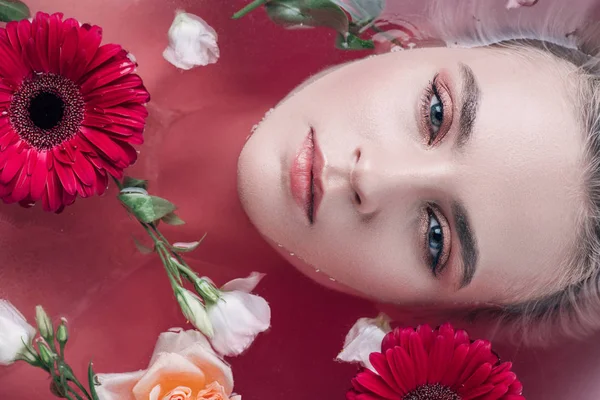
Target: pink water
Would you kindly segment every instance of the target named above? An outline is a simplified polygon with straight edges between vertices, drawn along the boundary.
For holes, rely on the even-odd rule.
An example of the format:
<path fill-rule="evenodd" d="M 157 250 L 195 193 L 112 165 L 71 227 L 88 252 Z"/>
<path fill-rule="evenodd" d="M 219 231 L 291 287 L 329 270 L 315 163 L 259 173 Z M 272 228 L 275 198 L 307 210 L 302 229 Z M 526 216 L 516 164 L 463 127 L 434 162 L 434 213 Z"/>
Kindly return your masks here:
<path fill-rule="evenodd" d="M 342 399 L 356 368 L 333 362 L 349 326 L 359 317 L 375 315 L 376 307 L 370 303 L 321 288 L 294 270 L 262 241 L 244 217 L 236 197 L 235 174 L 237 156 L 252 125 L 291 88 L 319 69 L 366 53 L 344 53 L 332 48 L 333 36 L 327 31 L 285 31 L 269 22 L 261 11 L 237 22 L 228 17 L 246 1 L 170 0 L 30 0 L 32 10 L 57 11 L 104 27 L 105 41 L 121 43 L 137 57 L 140 72 L 152 96 L 146 141 L 132 175 L 149 179 L 152 190 L 176 203 L 187 226 L 164 229 L 167 236 L 178 241 L 196 240 L 205 232 L 209 234 L 200 248 L 189 256 L 193 268 L 221 283 L 254 270 L 268 273 L 257 292 L 269 300 L 273 310 L 272 330 L 261 336 L 246 355 L 232 360 L 236 390 L 247 400 L 269 400 Z M 31 319 L 35 304 L 43 304 L 53 316 L 67 316 L 73 333 L 67 357 L 81 375 L 88 361 L 93 358 L 97 372 L 119 372 L 146 368 L 157 334 L 173 326 L 185 326 L 160 263 L 155 257 L 138 254 L 130 236 L 144 237 L 138 225 L 128 219 L 114 197 L 114 187 L 104 197 L 78 201 L 61 215 L 44 214 L 40 207 L 27 210 L 0 204 L 0 298 L 8 298 Z M 572 342 L 541 351 L 502 345 L 495 346 L 504 359 L 512 360 L 529 400 L 566 399 L 593 400 L 600 398 L 600 334 L 582 342 Z M 221 59 L 217 64 L 182 73 L 164 61 L 161 55 L 175 7 L 204 17 L 220 34 Z M 0 400 L 51 399 L 47 375 L 24 364 L 0 370 Z M 396 2 L 391 5 L 418 17 L 419 3 Z"/>

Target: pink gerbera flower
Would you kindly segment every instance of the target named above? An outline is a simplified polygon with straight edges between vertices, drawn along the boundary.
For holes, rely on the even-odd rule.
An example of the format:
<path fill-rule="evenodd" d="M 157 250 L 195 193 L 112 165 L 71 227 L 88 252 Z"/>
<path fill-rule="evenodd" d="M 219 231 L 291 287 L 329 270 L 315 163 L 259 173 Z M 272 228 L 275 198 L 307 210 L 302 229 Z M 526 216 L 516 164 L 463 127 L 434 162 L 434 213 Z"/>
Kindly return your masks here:
<path fill-rule="evenodd" d="M 465 331 L 459 330 L 455 332 L 450 324 L 446 324 L 433 331 L 427 324 L 416 328 L 396 329 L 386 335 L 382 342 L 381 352 L 371 353 L 369 360 L 376 372 L 363 368 L 352 381 L 353 389 L 347 393 L 347 400 L 524 400 L 521 384 L 511 370 L 512 364 L 508 362 L 500 363 L 498 356 L 492 352 L 490 342 L 483 340 L 471 341 Z"/>
<path fill-rule="evenodd" d="M 133 74 L 136 65 L 121 46 L 114 44 L 101 45 L 102 31 L 100 27 L 87 24 L 81 25 L 74 19 L 63 20 L 62 14 L 38 13 L 32 21 L 9 22 L 4 29 L 0 29 L 0 151 L 0 198 L 7 203 L 18 202 L 26 207 L 41 200 L 44 210 L 59 212 L 67 205 L 72 204 L 77 196 L 86 197 L 104 193 L 110 175 L 121 179 L 124 170 L 136 160 L 137 152 L 131 145 L 143 143 L 142 133 L 147 115 L 144 104 L 149 101 L 149 96 L 139 76 Z"/>

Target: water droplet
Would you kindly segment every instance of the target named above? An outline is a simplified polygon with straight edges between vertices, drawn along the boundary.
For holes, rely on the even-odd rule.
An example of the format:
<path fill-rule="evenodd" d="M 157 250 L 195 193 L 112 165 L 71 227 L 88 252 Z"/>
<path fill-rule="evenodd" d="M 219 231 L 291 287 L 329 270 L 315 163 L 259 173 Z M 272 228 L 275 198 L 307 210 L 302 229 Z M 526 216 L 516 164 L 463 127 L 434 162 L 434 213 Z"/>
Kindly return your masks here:
<path fill-rule="evenodd" d="M 320 271 L 320 269 L 315 269 L 315 270 L 318 274 Z"/>
<path fill-rule="evenodd" d="M 283 245 L 279 243 L 276 245 L 279 247 L 283 247 Z"/>
<path fill-rule="evenodd" d="M 292 252 L 288 253 L 291 255 L 289 256 L 293 256 L 296 255 Z"/>
<path fill-rule="evenodd" d="M 336 281 L 334 278 L 330 277 L 329 276 L 329 280 L 333 282 L 337 282 Z"/>

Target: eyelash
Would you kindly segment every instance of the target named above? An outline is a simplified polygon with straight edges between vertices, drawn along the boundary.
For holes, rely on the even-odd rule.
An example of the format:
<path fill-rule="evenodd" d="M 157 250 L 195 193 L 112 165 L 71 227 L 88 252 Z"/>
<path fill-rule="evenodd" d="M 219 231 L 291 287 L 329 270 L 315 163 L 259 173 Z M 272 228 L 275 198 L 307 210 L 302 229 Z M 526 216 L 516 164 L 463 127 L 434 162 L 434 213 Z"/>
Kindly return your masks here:
<path fill-rule="evenodd" d="M 451 246 L 451 239 L 449 226 L 441 211 L 438 206 L 430 203 L 423 208 L 422 217 L 421 228 L 423 255 L 425 262 L 432 271 L 433 275 L 436 277 L 444 270 L 447 265 L 449 258 Z M 432 222 L 433 219 L 438 222 L 442 235 L 442 246 L 438 255 L 435 257 L 430 253 L 429 235 Z"/>
<path fill-rule="evenodd" d="M 449 91 L 444 83 L 439 81 L 439 74 L 436 74 L 433 79 L 429 83 L 422 98 L 420 107 L 422 124 L 427 131 L 426 138 L 425 137 L 427 145 L 434 146 L 441 142 L 441 141 L 449 130 L 452 123 L 452 105 L 451 98 Z M 431 122 L 431 102 L 434 96 L 438 98 L 442 108 L 443 118 L 442 123 L 437 132 L 434 132 Z"/>

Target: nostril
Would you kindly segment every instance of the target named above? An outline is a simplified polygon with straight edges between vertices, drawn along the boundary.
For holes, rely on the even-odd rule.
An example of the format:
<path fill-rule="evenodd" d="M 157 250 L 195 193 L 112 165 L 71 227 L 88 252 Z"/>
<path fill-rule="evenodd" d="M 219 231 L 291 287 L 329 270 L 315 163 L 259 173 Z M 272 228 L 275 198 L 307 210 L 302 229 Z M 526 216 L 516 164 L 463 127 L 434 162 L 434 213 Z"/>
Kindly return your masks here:
<path fill-rule="evenodd" d="M 355 194 L 355 203 L 356 201 L 357 205 L 361 205 L 362 203 L 362 201 L 360 196 L 356 191 Z"/>
<path fill-rule="evenodd" d="M 359 162 L 361 155 L 361 151 L 360 149 L 356 149 L 354 153 L 355 159 L 355 164 Z"/>

